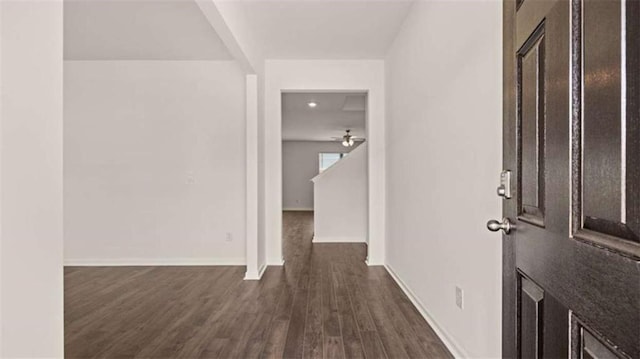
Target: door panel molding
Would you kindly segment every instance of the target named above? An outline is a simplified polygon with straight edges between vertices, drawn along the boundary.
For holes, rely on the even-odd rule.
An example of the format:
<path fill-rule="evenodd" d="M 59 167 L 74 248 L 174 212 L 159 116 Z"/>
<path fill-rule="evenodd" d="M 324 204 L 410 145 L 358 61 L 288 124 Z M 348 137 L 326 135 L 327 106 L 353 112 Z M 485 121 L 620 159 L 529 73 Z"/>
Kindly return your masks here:
<path fill-rule="evenodd" d="M 543 332 L 542 333 L 543 325 L 544 307 L 543 303 L 544 297 L 544 290 L 538 286 L 524 275 L 519 274 L 519 284 L 520 292 L 518 298 L 518 326 L 519 330 L 518 343 L 518 349 L 519 357 L 524 358 L 539 358 L 542 356 Z"/>
<path fill-rule="evenodd" d="M 572 100 L 571 163 L 572 205 L 571 235 L 575 238 L 632 258 L 640 258 L 640 234 L 638 221 L 640 210 L 639 190 L 638 151 L 638 113 L 637 86 L 627 86 L 629 82 L 637 81 L 638 44 L 630 36 L 637 35 L 638 19 L 633 16 L 637 6 L 634 1 L 608 0 L 604 1 L 572 0 L 571 31 Z"/>
<path fill-rule="evenodd" d="M 631 359 L 631 357 L 617 348 L 614 344 L 599 333 L 591 328 L 581 319 L 572 312 L 570 312 L 570 329 L 571 335 L 570 358 L 573 359 L 614 359 L 616 358 Z"/>
<path fill-rule="evenodd" d="M 543 19 L 517 53 L 517 85 L 517 139 L 518 187 L 518 218 L 522 220 L 538 226 L 544 227 L 545 190 L 545 152 L 546 80 L 545 65 L 546 61 L 545 40 L 545 24 Z"/>

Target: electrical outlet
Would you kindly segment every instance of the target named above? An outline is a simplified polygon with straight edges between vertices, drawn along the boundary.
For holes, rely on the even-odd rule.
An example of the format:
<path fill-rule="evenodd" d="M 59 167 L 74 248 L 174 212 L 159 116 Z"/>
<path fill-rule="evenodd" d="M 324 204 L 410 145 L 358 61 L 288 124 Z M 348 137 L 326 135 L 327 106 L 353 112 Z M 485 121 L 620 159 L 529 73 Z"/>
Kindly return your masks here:
<path fill-rule="evenodd" d="M 461 309 L 463 309 L 464 305 L 464 293 L 461 287 L 456 286 L 455 288 L 455 292 L 456 306 L 460 308 Z"/>
<path fill-rule="evenodd" d="M 190 171 L 188 171 L 186 175 L 186 178 L 185 183 L 189 185 L 196 184 L 196 178 L 194 172 Z"/>
<path fill-rule="evenodd" d="M 230 242 L 234 241 L 233 240 L 233 238 L 232 233 L 228 232 L 226 234 L 225 241 Z"/>

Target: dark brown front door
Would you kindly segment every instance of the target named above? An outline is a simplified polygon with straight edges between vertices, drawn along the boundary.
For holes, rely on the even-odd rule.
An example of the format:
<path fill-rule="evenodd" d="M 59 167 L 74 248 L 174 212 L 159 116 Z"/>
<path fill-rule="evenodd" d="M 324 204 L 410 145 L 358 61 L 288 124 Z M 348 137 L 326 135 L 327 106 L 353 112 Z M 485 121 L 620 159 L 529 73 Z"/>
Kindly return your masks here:
<path fill-rule="evenodd" d="M 503 355 L 512 358 L 597 358 L 620 357 L 640 358 L 640 0 L 506 0 L 504 6 L 504 169 L 511 172 L 511 199 L 503 199 L 503 214 L 516 228 L 503 236 Z"/>

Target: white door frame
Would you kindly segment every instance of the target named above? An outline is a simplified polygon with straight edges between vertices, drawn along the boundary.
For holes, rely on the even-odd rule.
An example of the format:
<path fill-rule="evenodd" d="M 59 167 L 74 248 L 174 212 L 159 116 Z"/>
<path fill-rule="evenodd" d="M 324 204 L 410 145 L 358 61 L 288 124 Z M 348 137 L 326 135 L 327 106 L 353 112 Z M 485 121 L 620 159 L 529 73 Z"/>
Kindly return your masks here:
<path fill-rule="evenodd" d="M 385 215 L 384 211 L 385 191 L 385 142 L 384 119 L 385 108 L 384 85 L 384 60 L 267 60 L 265 71 L 265 106 L 263 135 L 264 141 L 264 174 L 263 178 L 264 202 L 264 235 L 267 265 L 280 265 L 284 264 L 282 249 L 282 120 L 281 97 L 283 93 L 292 92 L 367 92 L 367 115 L 368 169 L 368 250 L 367 265 L 384 265 L 385 251 Z"/>

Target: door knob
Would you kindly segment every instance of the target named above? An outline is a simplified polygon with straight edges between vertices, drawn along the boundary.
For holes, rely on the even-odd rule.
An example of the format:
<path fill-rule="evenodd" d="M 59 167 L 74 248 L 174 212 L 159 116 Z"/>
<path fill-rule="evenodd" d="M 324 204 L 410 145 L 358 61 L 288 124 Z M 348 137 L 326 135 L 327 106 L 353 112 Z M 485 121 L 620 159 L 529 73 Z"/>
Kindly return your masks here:
<path fill-rule="evenodd" d="M 503 218 L 501 222 L 496 220 L 489 220 L 487 223 L 487 227 L 489 231 L 495 232 L 501 230 L 506 234 L 510 233 L 512 229 L 515 229 L 513 223 L 512 225 L 510 221 L 507 217 Z"/>

